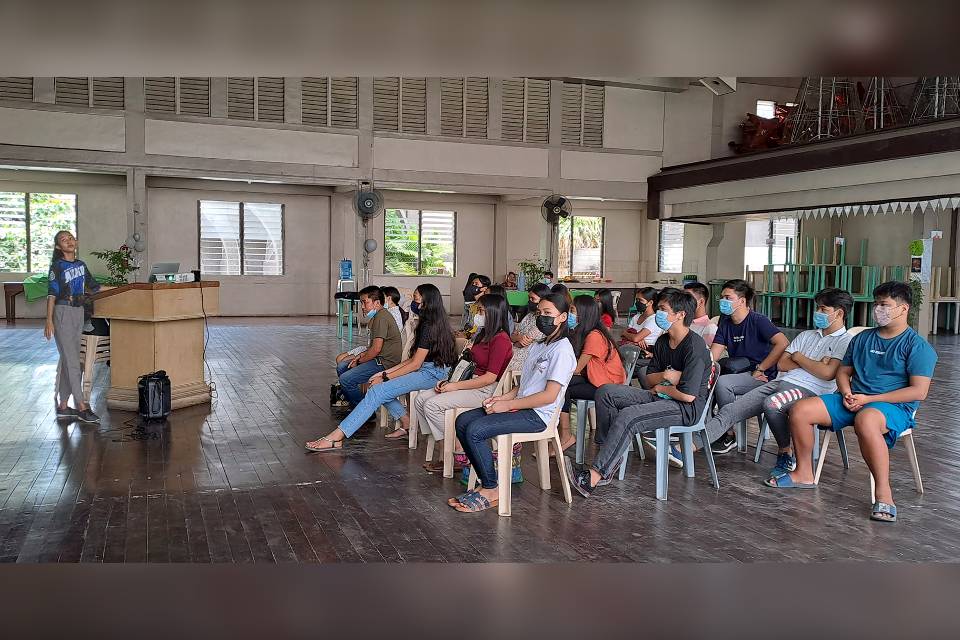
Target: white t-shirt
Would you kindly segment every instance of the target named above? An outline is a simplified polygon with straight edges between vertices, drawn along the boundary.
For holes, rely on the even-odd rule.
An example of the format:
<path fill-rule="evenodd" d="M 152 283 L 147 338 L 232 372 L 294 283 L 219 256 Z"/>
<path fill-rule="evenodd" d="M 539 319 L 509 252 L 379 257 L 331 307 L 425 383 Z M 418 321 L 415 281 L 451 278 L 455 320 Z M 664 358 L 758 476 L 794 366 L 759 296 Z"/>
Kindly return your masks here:
<path fill-rule="evenodd" d="M 577 359 L 569 339 L 564 338 L 549 344 L 537 342 L 531 345 L 524 361 L 517 397 L 519 399 L 541 392 L 545 389 L 548 381 L 555 381 L 563 385 L 554 403 L 533 409 L 547 426 L 554 412 L 564 401 L 565 392 L 576 367 Z"/>
<path fill-rule="evenodd" d="M 792 354 L 798 351 L 812 360 L 819 361 L 828 356 L 832 359 L 842 360 L 853 337 L 846 329 L 842 327 L 833 333 L 824 335 L 822 330 L 808 330 L 801 333 L 794 338 L 786 349 L 786 353 Z M 821 395 L 832 393 L 837 389 L 836 380 L 825 381 L 815 376 L 801 367 L 780 373 L 777 380 L 795 384 Z"/>
<path fill-rule="evenodd" d="M 399 307 L 395 306 L 391 306 L 386 308 L 391 314 L 394 318 L 397 324 L 399 330 L 402 337 L 404 328 L 403 322 Z"/>
<path fill-rule="evenodd" d="M 627 329 L 632 329 L 636 332 L 639 332 L 643 329 L 647 329 L 650 333 L 645 339 L 646 345 L 651 346 L 664 331 L 655 323 L 655 315 L 650 316 L 641 322 L 641 318 L 640 314 L 636 314 L 631 320 Z"/>

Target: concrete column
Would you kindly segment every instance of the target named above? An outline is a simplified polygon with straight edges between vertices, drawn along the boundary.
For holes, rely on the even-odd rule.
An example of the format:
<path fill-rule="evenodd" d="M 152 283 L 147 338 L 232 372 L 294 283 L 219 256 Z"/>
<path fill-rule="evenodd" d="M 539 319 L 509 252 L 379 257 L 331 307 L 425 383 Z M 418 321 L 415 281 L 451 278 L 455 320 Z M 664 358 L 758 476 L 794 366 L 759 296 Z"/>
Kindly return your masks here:
<path fill-rule="evenodd" d="M 932 317 L 932 311 L 930 301 L 931 286 L 929 282 L 922 284 L 924 302 L 920 308 L 917 321 L 917 330 L 920 335 L 926 337 L 930 332 Z M 913 231 L 912 236 L 904 241 L 903 252 L 907 252 L 909 242 L 915 239 L 924 239 L 929 237 L 928 229 L 932 228 L 934 215 L 931 213 L 914 212 L 913 217 Z M 930 258 L 932 261 L 932 251 Z"/>
<path fill-rule="evenodd" d="M 495 140 L 501 139 L 502 133 L 501 121 L 502 113 L 502 79 L 498 78 L 488 78 L 488 128 L 487 135 L 488 139 Z"/>
<path fill-rule="evenodd" d="M 426 134 L 432 136 L 437 136 L 441 135 L 441 79 L 438 77 L 433 78 L 429 77 L 426 80 Z"/>
<path fill-rule="evenodd" d="M 47 103 L 51 104 L 55 103 L 55 78 L 51 77 L 34 77 L 34 101 L 40 103 Z"/>
<path fill-rule="evenodd" d="M 712 224 L 712 236 L 707 245 L 705 261 L 705 277 L 708 281 L 718 277 L 719 269 L 719 257 L 718 255 L 719 247 L 723 240 L 725 233 L 725 229 L 726 223 Z"/>
<path fill-rule="evenodd" d="M 301 78 L 297 77 L 284 77 L 284 122 L 291 124 L 302 124 L 302 95 Z"/>
<path fill-rule="evenodd" d="M 227 117 L 227 77 L 212 77 L 210 80 L 210 111 L 211 117 L 223 118 Z"/>

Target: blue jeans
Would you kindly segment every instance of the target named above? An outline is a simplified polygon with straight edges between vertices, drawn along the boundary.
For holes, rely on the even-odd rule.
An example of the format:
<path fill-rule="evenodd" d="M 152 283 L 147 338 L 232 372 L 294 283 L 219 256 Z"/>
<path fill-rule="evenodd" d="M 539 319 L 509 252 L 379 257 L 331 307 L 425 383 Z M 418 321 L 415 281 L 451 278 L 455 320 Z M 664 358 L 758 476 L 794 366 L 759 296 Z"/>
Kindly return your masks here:
<path fill-rule="evenodd" d="M 418 370 L 370 387 L 366 394 L 338 427 L 349 438 L 376 412 L 381 405 L 385 404 L 392 418 L 398 419 L 406 415 L 406 409 L 398 399 L 402 395 L 413 391 L 433 388 L 439 381 L 448 379 L 450 367 L 440 367 L 431 362 L 424 362 Z"/>
<path fill-rule="evenodd" d="M 533 409 L 524 409 L 513 412 L 494 414 L 487 414 L 484 408 L 479 408 L 461 414 L 456 421 L 456 432 L 465 452 L 476 472 L 483 489 L 496 489 L 498 484 L 494 466 L 492 450 L 489 443 L 490 438 L 509 433 L 536 433 L 546 429 L 546 425 Z M 501 464 L 509 464 L 511 452 L 501 452 Z"/>
<path fill-rule="evenodd" d="M 360 389 L 360 385 L 367 382 L 370 377 L 376 373 L 383 371 L 384 367 L 378 363 L 376 359 L 359 364 L 351 369 L 347 367 L 351 359 L 346 359 L 337 365 L 337 371 L 341 387 L 344 395 L 352 408 L 356 407 L 360 402 L 363 396 Z"/>

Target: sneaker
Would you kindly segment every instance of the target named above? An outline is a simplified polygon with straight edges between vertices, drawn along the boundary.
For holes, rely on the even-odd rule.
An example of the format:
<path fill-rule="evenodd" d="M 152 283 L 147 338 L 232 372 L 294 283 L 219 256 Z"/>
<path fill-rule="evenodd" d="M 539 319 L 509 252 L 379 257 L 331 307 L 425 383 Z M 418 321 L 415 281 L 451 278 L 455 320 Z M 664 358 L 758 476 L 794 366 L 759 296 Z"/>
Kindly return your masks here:
<path fill-rule="evenodd" d="M 88 409 L 86 410 L 78 412 L 77 417 L 81 422 L 90 423 L 100 423 L 100 417 L 95 414 L 92 410 Z"/>
<path fill-rule="evenodd" d="M 795 470 L 796 468 L 796 460 L 795 456 L 789 453 L 779 453 L 775 465 L 770 472 L 770 477 L 778 477 Z"/>
<path fill-rule="evenodd" d="M 668 456 L 668 464 L 676 468 L 683 468 L 683 457 L 681 452 L 675 445 L 671 445 L 669 449 Z"/>
<path fill-rule="evenodd" d="M 711 448 L 714 454 L 726 454 L 736 448 L 737 444 L 735 436 L 729 433 L 725 433 L 722 437 L 712 444 Z"/>
<path fill-rule="evenodd" d="M 62 409 L 58 407 L 56 409 L 56 418 L 74 418 L 78 416 L 79 412 L 75 409 L 71 407 L 67 407 Z"/>
<path fill-rule="evenodd" d="M 573 488 L 577 490 L 583 497 L 589 497 L 595 488 L 590 485 L 590 479 L 591 475 L 589 470 L 580 465 L 575 465 L 569 462 L 569 458 L 567 458 L 568 464 L 564 465 L 570 482 Z"/>
<path fill-rule="evenodd" d="M 589 474 L 590 467 L 588 465 L 576 463 L 571 461 L 569 457 L 565 456 L 568 465 L 570 465 L 578 472 L 582 470 L 586 470 Z M 608 478 L 601 478 L 597 483 L 596 487 L 608 485 L 612 482 L 612 477 Z"/>

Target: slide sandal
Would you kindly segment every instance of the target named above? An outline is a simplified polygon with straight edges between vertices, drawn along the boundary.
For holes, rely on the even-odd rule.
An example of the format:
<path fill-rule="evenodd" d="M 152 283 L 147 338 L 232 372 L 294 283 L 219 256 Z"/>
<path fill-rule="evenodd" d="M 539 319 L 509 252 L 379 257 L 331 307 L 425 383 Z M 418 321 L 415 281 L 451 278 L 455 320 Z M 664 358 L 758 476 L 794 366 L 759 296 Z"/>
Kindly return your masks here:
<path fill-rule="evenodd" d="M 780 476 L 768 478 L 762 482 L 767 487 L 777 488 L 804 489 L 815 489 L 818 485 L 811 483 L 795 483 L 789 475 L 788 473 Z"/>
<path fill-rule="evenodd" d="M 873 505 L 870 519 L 873 520 L 883 522 L 896 522 L 897 518 L 897 510 L 895 505 L 877 501 Z"/>

